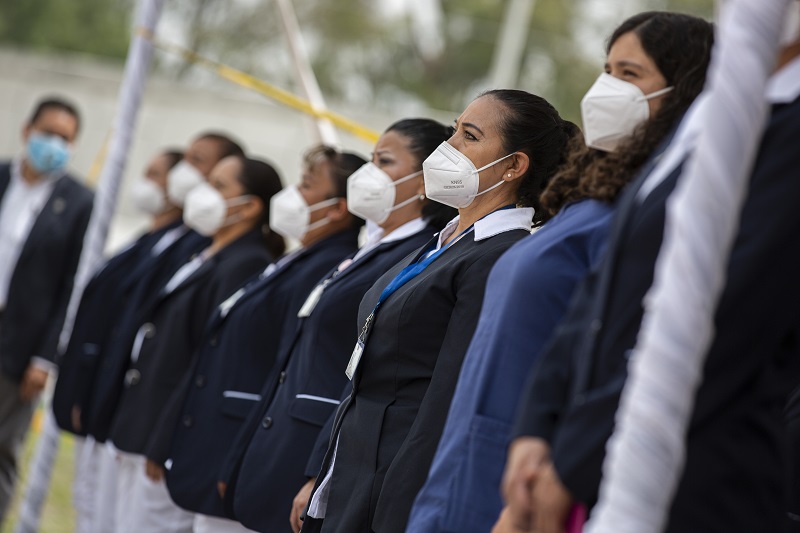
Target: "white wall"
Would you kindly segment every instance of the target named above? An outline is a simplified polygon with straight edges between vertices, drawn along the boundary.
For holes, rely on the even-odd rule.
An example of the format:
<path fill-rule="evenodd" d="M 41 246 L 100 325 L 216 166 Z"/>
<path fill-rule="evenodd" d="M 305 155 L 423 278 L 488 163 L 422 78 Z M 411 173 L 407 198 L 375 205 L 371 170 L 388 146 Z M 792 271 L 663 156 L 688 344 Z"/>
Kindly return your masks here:
<path fill-rule="evenodd" d="M 158 79 L 151 79 L 147 88 L 126 173 L 126 179 L 109 242 L 110 250 L 118 247 L 141 231 L 145 221 L 129 204 L 126 193 L 133 178 L 141 173 L 148 158 L 164 147 L 185 147 L 196 133 L 209 129 L 227 131 L 242 143 L 250 155 L 267 159 L 277 166 L 286 184 L 297 182 L 302 153 L 315 142 L 311 120 L 298 112 L 276 105 L 260 95 L 232 85 L 213 90 L 188 87 Z M 83 126 L 71 167 L 76 175 L 87 175 L 111 127 L 122 70 L 120 65 L 102 62 L 94 58 L 70 56 L 41 56 L 8 49 L 0 49 L 0 153 L 3 159 L 19 153 L 21 149 L 21 130 L 37 100 L 46 95 L 57 94 L 68 97 L 79 106 L 83 119 Z M 333 104 L 333 109 L 380 131 L 398 117 L 383 116 L 365 109 L 354 110 L 340 109 Z M 340 131 L 342 147 L 368 157 L 372 148 L 369 144 Z"/>

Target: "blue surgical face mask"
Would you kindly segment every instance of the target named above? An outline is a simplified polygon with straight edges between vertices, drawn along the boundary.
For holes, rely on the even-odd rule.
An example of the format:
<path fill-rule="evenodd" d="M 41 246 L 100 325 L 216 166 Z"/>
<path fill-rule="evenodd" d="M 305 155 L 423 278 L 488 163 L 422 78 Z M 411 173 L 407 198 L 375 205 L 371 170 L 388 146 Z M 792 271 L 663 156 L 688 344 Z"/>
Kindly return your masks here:
<path fill-rule="evenodd" d="M 70 158 L 70 148 L 68 143 L 59 136 L 34 132 L 29 135 L 27 143 L 27 160 L 38 173 L 47 174 L 62 170 L 65 168 Z"/>

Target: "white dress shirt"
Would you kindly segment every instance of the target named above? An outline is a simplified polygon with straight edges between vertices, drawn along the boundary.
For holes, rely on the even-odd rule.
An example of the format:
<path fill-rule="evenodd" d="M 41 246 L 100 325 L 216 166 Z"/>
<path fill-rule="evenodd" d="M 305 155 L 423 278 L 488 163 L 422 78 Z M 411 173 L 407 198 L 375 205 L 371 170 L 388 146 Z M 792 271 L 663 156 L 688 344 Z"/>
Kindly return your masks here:
<path fill-rule="evenodd" d="M 45 178 L 31 184 L 24 179 L 21 170 L 21 158 L 17 158 L 12 162 L 10 180 L 0 205 L 0 311 L 5 308 L 11 281 L 18 259 L 33 226 L 40 212 L 52 194 L 56 179 Z"/>

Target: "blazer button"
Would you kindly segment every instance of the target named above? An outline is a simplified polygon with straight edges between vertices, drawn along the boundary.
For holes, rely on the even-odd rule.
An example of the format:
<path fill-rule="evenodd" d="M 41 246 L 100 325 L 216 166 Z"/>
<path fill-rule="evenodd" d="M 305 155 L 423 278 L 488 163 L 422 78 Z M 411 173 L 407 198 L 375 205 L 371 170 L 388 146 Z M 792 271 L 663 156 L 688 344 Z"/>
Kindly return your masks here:
<path fill-rule="evenodd" d="M 261 424 L 264 429 L 269 429 L 272 425 L 273 421 L 271 417 L 267 416 L 262 420 Z"/>
<path fill-rule="evenodd" d="M 590 326 L 591 330 L 595 333 L 599 332 L 602 328 L 602 320 L 598 318 L 596 318 L 591 322 Z"/>
<path fill-rule="evenodd" d="M 284 371 L 282 371 L 279 376 L 279 384 L 283 384 L 285 382 L 286 378 L 286 372 Z"/>
<path fill-rule="evenodd" d="M 192 427 L 193 423 L 193 417 L 189 415 L 188 415 L 184 417 L 183 421 L 183 425 L 188 428 Z"/>
<path fill-rule="evenodd" d="M 155 325 L 151 323 L 147 323 L 142 326 L 143 330 L 145 339 L 150 339 L 155 336 L 156 330 Z"/>
<path fill-rule="evenodd" d="M 141 374 L 139 370 L 134 368 L 135 369 L 130 369 L 126 372 L 124 382 L 127 387 L 131 387 L 136 385 L 140 382 L 141 378 Z"/>
<path fill-rule="evenodd" d="M 203 388 L 206 384 L 206 380 L 205 376 L 201 375 L 198 375 L 195 380 L 195 385 L 199 388 Z"/>
<path fill-rule="evenodd" d="M 213 336 L 210 340 L 209 343 L 212 347 L 216 347 L 218 344 L 218 338 L 217 336 Z"/>

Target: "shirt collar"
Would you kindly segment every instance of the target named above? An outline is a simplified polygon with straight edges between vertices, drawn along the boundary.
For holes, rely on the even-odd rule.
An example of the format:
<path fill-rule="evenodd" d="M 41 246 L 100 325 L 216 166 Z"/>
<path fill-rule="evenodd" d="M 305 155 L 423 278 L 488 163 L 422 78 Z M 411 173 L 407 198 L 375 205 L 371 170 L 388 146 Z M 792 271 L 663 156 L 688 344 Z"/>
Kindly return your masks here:
<path fill-rule="evenodd" d="M 11 164 L 11 180 L 16 183 L 27 187 L 31 189 L 38 187 L 51 187 L 66 173 L 62 170 L 56 171 L 52 173 L 43 175 L 43 177 L 33 184 L 29 183 L 24 177 L 22 173 L 22 163 L 25 156 L 19 155 L 12 159 Z"/>
<path fill-rule="evenodd" d="M 497 235 L 508 231 L 520 229 L 530 232 L 532 228 L 532 223 L 534 212 L 533 207 L 523 207 L 525 208 L 502 209 L 493 212 L 474 223 L 473 239 L 477 242 Z M 437 248 L 441 247 L 444 240 L 448 238 L 457 228 L 460 217 L 456 216 L 453 220 L 451 220 L 439 234 Z"/>
<path fill-rule="evenodd" d="M 772 104 L 787 104 L 796 100 L 800 94 L 800 57 L 796 57 L 782 68 L 773 74 L 767 85 L 766 94 L 768 101 Z"/>
<path fill-rule="evenodd" d="M 402 240 L 423 230 L 427 226 L 422 218 L 416 218 L 400 226 L 384 237 L 382 229 L 379 231 L 375 230 L 368 232 L 367 241 L 359 250 L 353 258 L 353 261 L 359 259 L 375 248 L 382 244 Z"/>

